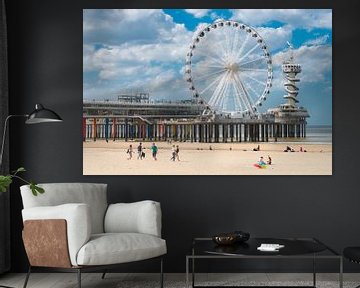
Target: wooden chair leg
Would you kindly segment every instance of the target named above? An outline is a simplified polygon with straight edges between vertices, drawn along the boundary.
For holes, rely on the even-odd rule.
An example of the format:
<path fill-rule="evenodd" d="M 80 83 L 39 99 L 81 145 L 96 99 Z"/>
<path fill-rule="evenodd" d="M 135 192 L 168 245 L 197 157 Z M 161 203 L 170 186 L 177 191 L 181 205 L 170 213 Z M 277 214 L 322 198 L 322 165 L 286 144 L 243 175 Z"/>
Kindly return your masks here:
<path fill-rule="evenodd" d="M 27 273 L 23 287 L 24 288 L 26 288 L 28 283 L 29 278 L 31 273 L 31 265 L 30 265 Z"/>

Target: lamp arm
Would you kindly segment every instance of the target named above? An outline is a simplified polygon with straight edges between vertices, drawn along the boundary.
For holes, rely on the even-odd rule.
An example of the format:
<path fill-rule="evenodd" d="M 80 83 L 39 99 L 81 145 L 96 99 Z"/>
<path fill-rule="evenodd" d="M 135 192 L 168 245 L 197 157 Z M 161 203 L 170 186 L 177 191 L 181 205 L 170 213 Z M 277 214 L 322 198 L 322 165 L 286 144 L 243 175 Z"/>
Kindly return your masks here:
<path fill-rule="evenodd" d="M 4 149 L 6 137 L 7 128 L 9 120 L 10 119 L 16 117 L 23 117 L 25 118 L 29 116 L 27 114 L 23 114 L 21 115 L 8 115 L 5 120 L 3 134 L 1 150 L 0 155 L 0 169 L 2 165 L 2 164 Z"/>

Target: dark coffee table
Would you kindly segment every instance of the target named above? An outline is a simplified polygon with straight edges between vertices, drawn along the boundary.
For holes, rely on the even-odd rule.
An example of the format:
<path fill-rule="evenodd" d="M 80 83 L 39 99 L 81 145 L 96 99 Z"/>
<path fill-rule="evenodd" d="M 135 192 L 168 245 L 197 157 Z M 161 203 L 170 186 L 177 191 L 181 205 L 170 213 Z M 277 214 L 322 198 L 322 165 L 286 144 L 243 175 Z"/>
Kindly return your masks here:
<path fill-rule="evenodd" d="M 192 247 L 190 255 L 186 255 L 186 287 L 189 287 L 189 272 L 191 267 L 192 280 L 191 287 L 205 287 L 201 286 L 195 285 L 195 260 L 206 259 L 221 259 L 230 258 L 249 259 L 312 259 L 313 269 L 313 285 L 309 286 L 292 286 L 295 287 L 316 287 L 316 260 L 323 259 L 334 259 L 339 261 L 339 287 L 343 288 L 343 260 L 342 255 L 338 254 L 337 252 L 315 238 L 288 238 L 284 239 L 272 238 L 250 238 L 247 242 L 243 243 L 226 246 L 220 246 L 216 244 L 209 238 L 195 238 L 193 241 Z M 283 244 L 285 247 L 276 252 L 263 252 L 256 249 L 263 243 Z M 230 286 L 233 287 L 248 287 L 246 286 Z"/>

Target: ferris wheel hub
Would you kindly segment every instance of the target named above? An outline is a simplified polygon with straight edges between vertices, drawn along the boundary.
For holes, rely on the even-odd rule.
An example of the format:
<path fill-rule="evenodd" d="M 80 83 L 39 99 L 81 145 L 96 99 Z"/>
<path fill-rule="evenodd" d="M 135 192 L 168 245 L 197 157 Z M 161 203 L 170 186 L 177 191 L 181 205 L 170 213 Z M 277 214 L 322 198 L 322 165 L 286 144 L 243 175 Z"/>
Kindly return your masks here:
<path fill-rule="evenodd" d="M 231 63 L 227 64 L 225 68 L 230 72 L 236 73 L 237 72 L 240 70 L 239 67 L 240 66 L 236 63 Z"/>

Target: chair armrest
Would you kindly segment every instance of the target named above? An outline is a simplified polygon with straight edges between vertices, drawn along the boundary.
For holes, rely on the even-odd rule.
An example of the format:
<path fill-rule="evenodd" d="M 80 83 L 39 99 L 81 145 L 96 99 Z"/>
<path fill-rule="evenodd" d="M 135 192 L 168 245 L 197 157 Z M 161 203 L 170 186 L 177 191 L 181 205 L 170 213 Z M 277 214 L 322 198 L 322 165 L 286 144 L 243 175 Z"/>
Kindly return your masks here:
<path fill-rule="evenodd" d="M 110 204 L 105 216 L 104 228 L 106 233 L 140 233 L 153 235 L 161 238 L 161 210 L 160 203 L 154 201 L 146 200 L 141 202 Z"/>
<path fill-rule="evenodd" d="M 35 207 L 22 210 L 23 221 L 30 220 L 60 219 L 66 219 L 68 248 L 72 266 L 77 266 L 76 258 L 78 252 L 83 245 L 88 242 L 91 234 L 91 225 L 89 209 L 88 205 L 80 203 L 73 203 L 71 204 L 67 204 L 55 206 L 49 206 Z M 39 234 L 36 238 L 33 240 L 38 242 L 41 237 Z"/>

